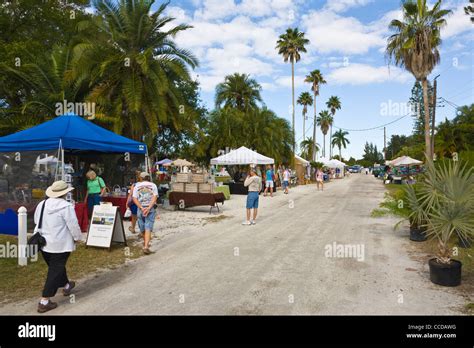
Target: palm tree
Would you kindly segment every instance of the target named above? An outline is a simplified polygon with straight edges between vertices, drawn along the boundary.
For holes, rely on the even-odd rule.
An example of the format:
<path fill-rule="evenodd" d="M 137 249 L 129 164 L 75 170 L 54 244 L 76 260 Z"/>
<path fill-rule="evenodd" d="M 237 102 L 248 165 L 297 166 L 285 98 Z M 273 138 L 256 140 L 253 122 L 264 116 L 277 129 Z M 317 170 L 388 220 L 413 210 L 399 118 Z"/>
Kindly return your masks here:
<path fill-rule="evenodd" d="M 325 151 L 326 145 L 325 138 L 328 131 L 330 127 L 332 122 L 332 117 L 328 110 L 324 110 L 319 113 L 320 116 L 317 119 L 317 125 L 320 126 L 322 132 L 324 137 L 323 144 L 323 156 L 324 158 L 326 154 Z"/>
<path fill-rule="evenodd" d="M 78 26 L 84 30 L 92 27 L 98 33 L 92 37 L 84 37 L 81 43 L 75 47 L 75 63 L 74 74 L 79 78 L 83 76 L 91 77 L 92 90 L 88 97 L 89 101 L 96 103 L 99 110 L 109 115 L 104 120 L 113 124 L 115 133 L 123 133 L 139 140 L 146 132 L 156 136 L 161 125 L 168 124 L 179 129 L 182 106 L 186 104 L 177 83 L 183 80 L 190 81 L 189 67 L 194 69 L 199 63 L 192 53 L 178 47 L 173 40 L 177 34 L 192 27 L 184 24 L 172 26 L 174 18 L 163 15 L 168 3 L 164 3 L 154 13 L 151 8 L 154 2 L 150 0 L 122 0 L 118 2 L 110 0 L 95 0 L 94 4 L 98 14 Z"/>
<path fill-rule="evenodd" d="M 300 146 L 301 152 L 300 156 L 305 159 L 310 160 L 313 158 L 313 151 L 314 147 L 313 146 L 313 142 L 312 138 L 308 138 L 302 141 L 301 140 Z M 318 152 L 319 150 L 319 144 L 316 144 L 316 148 Z"/>
<path fill-rule="evenodd" d="M 310 41 L 304 37 L 304 32 L 300 32 L 297 28 L 288 28 L 285 33 L 280 35 L 277 44 L 278 53 L 282 55 L 285 63 L 289 61 L 291 62 L 292 70 L 292 122 L 293 144 L 293 155 L 295 152 L 295 102 L 294 79 L 294 64 L 299 61 L 301 57 L 300 52 L 306 53 L 307 51 L 305 47 Z"/>
<path fill-rule="evenodd" d="M 255 79 L 250 78 L 249 74 L 244 74 L 234 73 L 234 74 L 226 76 L 224 82 L 220 83 L 216 86 L 215 104 L 217 109 L 223 106 L 237 108 L 240 110 L 248 110 L 251 108 L 257 108 L 257 102 L 263 102 L 260 93 L 262 88 Z"/>
<path fill-rule="evenodd" d="M 333 135 L 332 142 L 332 146 L 337 146 L 339 149 L 339 157 L 341 161 L 342 159 L 341 149 L 342 147 L 346 148 L 348 143 L 350 145 L 350 141 L 345 137 L 350 133 L 341 129 L 340 130 L 335 132 Z"/>
<path fill-rule="evenodd" d="M 331 96 L 326 103 L 327 106 L 331 112 L 333 118 L 334 120 L 336 110 L 339 110 L 341 107 L 341 103 L 339 97 L 335 96 Z M 330 144 L 333 144 L 332 143 L 332 124 L 331 122 L 330 133 Z M 330 159 L 332 156 L 332 150 L 333 146 L 331 145 L 330 150 Z"/>
<path fill-rule="evenodd" d="M 316 98 L 319 94 L 319 86 L 326 83 L 320 71 L 317 69 L 309 73 L 305 78 L 305 82 L 312 84 L 311 88 L 313 92 L 314 96 L 314 109 L 313 132 L 313 146 L 314 148 L 312 161 L 316 161 L 317 156 L 316 143 L 316 135 L 317 123 Z"/>
<path fill-rule="evenodd" d="M 390 61 L 412 73 L 416 80 L 421 82 L 423 89 L 423 93 L 425 116 L 425 150 L 428 157 L 432 158 L 431 147 L 429 114 L 428 86 L 428 82 L 427 78 L 434 68 L 440 61 L 440 55 L 438 49 L 441 43 L 440 32 L 442 27 L 446 26 L 446 21 L 445 17 L 453 11 L 440 9 L 441 4 L 441 0 L 437 0 L 432 9 L 427 8 L 426 0 L 411 0 L 403 3 L 402 7 L 403 15 L 403 21 L 395 19 L 390 22 L 389 28 L 396 32 L 388 38 L 386 53 Z"/>
<path fill-rule="evenodd" d="M 299 97 L 297 101 L 298 104 L 303 106 L 302 115 L 303 113 L 303 139 L 306 139 L 306 134 L 305 123 L 308 104 L 310 107 L 313 103 L 313 99 L 309 92 L 302 92 Z"/>
<path fill-rule="evenodd" d="M 13 81 L 17 81 L 18 94 L 26 97 L 21 99 L 22 107 L 11 107 L 8 113 L 8 117 L 2 117 L 0 124 L 0 133 L 7 134 L 26 129 L 53 118 L 66 111 L 58 108 L 58 103 L 62 106 L 64 101 L 71 102 L 82 102 L 88 91 L 87 85 L 88 81 L 83 79 L 75 79 L 71 77 L 72 61 L 72 46 L 55 46 L 52 51 L 39 56 L 32 62 L 23 65 L 19 68 L 14 68 L 0 63 L 0 73 Z"/>

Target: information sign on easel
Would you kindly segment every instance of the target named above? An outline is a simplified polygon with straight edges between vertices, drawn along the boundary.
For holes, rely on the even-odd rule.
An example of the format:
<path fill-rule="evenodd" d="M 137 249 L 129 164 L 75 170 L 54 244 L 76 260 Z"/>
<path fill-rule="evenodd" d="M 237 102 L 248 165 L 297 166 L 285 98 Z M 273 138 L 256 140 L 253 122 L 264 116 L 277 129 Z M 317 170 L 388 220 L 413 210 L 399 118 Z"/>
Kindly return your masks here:
<path fill-rule="evenodd" d="M 89 230 L 86 243 L 86 246 L 92 246 L 96 247 L 107 248 L 110 250 L 112 242 L 123 243 L 127 246 L 125 232 L 122 219 L 117 207 L 110 204 L 102 204 L 94 206 L 91 220 L 89 226 Z"/>

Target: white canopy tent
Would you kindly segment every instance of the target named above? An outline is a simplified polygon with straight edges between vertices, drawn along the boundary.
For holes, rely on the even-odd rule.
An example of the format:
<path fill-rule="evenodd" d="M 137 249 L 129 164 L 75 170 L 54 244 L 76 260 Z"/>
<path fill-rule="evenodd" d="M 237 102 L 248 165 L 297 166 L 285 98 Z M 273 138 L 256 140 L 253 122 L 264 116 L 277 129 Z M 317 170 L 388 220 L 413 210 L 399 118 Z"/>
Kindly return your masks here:
<path fill-rule="evenodd" d="M 408 156 L 403 156 L 401 157 L 396 159 L 390 162 L 390 165 L 393 166 L 401 166 L 418 165 L 423 163 L 423 162 L 412 158 Z"/>
<path fill-rule="evenodd" d="M 319 162 L 323 163 L 323 165 L 329 168 L 334 168 L 345 169 L 343 168 L 347 165 L 346 164 L 336 159 L 319 158 Z"/>
<path fill-rule="evenodd" d="M 274 159 L 264 156 L 255 151 L 249 149 L 244 146 L 240 147 L 240 148 L 233 150 L 228 153 L 215 158 L 211 159 L 211 165 L 243 165 L 254 164 L 259 165 L 274 164 Z"/>
<path fill-rule="evenodd" d="M 304 167 L 305 165 L 305 167 L 310 165 L 310 162 L 299 156 L 295 154 L 295 158 L 297 162 L 302 164 Z"/>

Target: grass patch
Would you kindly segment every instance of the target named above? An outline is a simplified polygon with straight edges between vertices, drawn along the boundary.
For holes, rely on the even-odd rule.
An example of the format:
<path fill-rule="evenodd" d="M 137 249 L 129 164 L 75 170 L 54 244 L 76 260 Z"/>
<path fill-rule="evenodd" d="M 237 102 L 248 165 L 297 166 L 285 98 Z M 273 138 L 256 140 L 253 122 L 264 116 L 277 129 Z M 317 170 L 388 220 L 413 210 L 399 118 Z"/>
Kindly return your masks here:
<path fill-rule="evenodd" d="M 36 296 L 40 296 L 46 277 L 47 271 L 47 267 L 40 253 L 36 262 L 28 262 L 28 266 L 19 267 L 17 258 L 0 258 L 0 303 L 5 302 L 10 302 Z M 141 245 L 134 245 L 133 240 L 128 242 L 128 250 L 121 244 L 113 245 L 110 252 L 106 249 L 93 248 L 93 247 L 86 248 L 84 243 L 79 244 L 75 252 L 72 252 L 67 264 L 68 277 L 73 280 L 79 279 L 89 274 L 102 270 L 115 268 L 125 263 L 126 259 L 134 259 L 142 256 Z M 10 244 L 17 244 L 17 237 L 0 235 L 0 244 L 5 245 L 8 241 Z"/>
<path fill-rule="evenodd" d="M 231 217 L 223 214 L 222 215 L 207 217 L 206 217 L 202 219 L 206 221 L 206 223 L 209 222 L 213 223 L 218 222 L 229 218 Z"/>
<path fill-rule="evenodd" d="M 408 204 L 405 198 L 405 192 L 402 185 L 394 184 L 388 184 L 383 186 L 387 189 L 384 196 L 384 200 L 379 204 L 379 208 L 377 208 L 372 211 L 370 216 L 376 218 L 391 215 L 397 216 L 403 218 L 407 218 L 409 214 Z"/>
<path fill-rule="evenodd" d="M 465 308 L 468 314 L 474 314 L 474 303 L 469 303 L 465 305 Z"/>
<path fill-rule="evenodd" d="M 373 209 L 370 215 L 371 217 L 376 218 L 383 217 L 391 213 L 390 212 L 390 211 L 386 209 L 382 209 L 376 208 L 377 209 Z"/>

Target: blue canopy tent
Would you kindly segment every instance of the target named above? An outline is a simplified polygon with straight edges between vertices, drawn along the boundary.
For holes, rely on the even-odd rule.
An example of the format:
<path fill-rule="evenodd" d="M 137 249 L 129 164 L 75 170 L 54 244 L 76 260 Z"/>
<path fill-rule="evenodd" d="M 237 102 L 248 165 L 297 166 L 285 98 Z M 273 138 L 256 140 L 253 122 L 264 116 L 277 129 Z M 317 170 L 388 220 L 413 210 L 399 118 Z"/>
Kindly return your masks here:
<path fill-rule="evenodd" d="M 53 150 L 57 149 L 60 156 L 60 160 L 64 164 L 64 151 L 76 152 L 85 151 L 94 151 L 106 153 L 127 153 L 141 154 L 145 155 L 146 161 L 146 170 L 148 173 L 149 169 L 147 146 L 143 143 L 138 142 L 116 134 L 97 125 L 81 117 L 74 114 L 65 114 L 34 127 L 6 136 L 0 138 L 0 152 L 42 151 Z M 62 177 L 64 177 L 64 165 L 62 171 Z"/>

